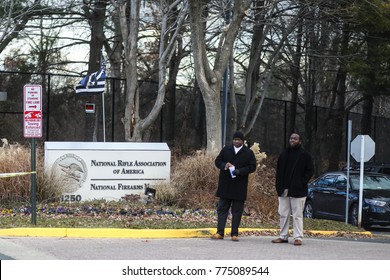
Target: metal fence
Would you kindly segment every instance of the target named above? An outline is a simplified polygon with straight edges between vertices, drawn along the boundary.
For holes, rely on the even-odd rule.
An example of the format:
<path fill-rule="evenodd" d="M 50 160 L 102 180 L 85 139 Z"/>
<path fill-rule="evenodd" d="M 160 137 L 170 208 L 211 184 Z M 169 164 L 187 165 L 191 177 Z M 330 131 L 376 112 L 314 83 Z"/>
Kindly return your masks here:
<path fill-rule="evenodd" d="M 42 74 L 11 72 L 0 72 L 0 92 L 7 92 L 7 100 L 0 102 L 0 138 L 4 138 L 11 142 L 25 143 L 29 141 L 23 137 L 23 85 L 28 84 L 41 84 L 43 89 L 43 137 L 37 140 L 38 144 L 48 141 L 86 141 L 86 134 L 91 128 L 91 117 L 96 123 L 96 141 L 119 142 L 124 141 L 124 132 L 121 120 L 124 113 L 125 91 L 125 84 L 123 80 L 107 78 L 107 92 L 102 96 L 76 96 L 74 86 L 80 81 L 80 77 L 66 75 Z M 175 110 L 174 140 L 171 144 L 177 147 L 190 150 L 203 148 L 205 144 L 204 109 L 199 90 L 187 87 L 178 87 L 176 91 Z M 262 151 L 270 155 L 278 155 L 287 143 L 287 118 L 290 106 L 288 101 L 266 99 L 255 126 L 250 135 L 250 142 L 258 142 Z M 317 160 L 327 160 L 334 145 L 332 120 L 325 122 L 324 118 L 332 109 L 316 107 L 312 107 L 315 113 L 312 121 L 314 136 L 310 148 Z M 388 162 L 390 155 L 390 148 L 387 144 L 390 136 L 390 119 L 381 117 L 372 117 L 373 131 L 371 136 L 376 143 L 376 153 L 373 160 L 377 162 Z M 153 105 L 154 99 L 157 93 L 157 84 L 150 82 L 141 82 L 140 87 L 141 105 L 142 111 L 146 114 Z M 360 123 L 361 115 L 356 113 L 349 113 L 344 115 L 343 120 L 344 124 L 342 150 L 338 158 L 342 161 L 346 159 L 347 127 L 348 120 L 352 120 L 353 127 L 352 138 L 360 134 Z M 149 132 L 147 141 L 154 142 L 166 142 L 163 131 L 166 127 L 164 109 L 159 118 Z M 296 129 L 302 135 L 306 135 L 306 119 L 304 106 L 297 106 L 296 123 Z M 97 110 L 94 115 L 85 112 L 85 103 L 95 103 Z M 231 140 L 227 133 L 227 144 Z"/>

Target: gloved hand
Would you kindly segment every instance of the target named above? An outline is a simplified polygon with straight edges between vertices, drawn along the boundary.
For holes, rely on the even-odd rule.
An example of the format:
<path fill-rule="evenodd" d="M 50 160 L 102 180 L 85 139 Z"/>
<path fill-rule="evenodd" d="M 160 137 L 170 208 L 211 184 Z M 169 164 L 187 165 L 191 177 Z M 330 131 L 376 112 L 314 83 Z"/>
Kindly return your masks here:
<path fill-rule="evenodd" d="M 236 176 L 240 174 L 240 173 L 239 169 L 235 169 L 232 173 L 235 177 Z"/>

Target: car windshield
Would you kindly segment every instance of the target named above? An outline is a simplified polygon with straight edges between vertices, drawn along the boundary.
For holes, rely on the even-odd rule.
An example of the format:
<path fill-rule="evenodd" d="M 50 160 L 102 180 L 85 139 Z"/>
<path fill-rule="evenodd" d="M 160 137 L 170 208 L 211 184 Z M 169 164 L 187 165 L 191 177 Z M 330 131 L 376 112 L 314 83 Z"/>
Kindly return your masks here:
<path fill-rule="evenodd" d="M 374 175 L 369 175 L 365 174 L 363 177 L 363 189 L 378 190 L 382 189 L 385 190 L 390 190 L 390 177 L 388 176 Z M 352 175 L 350 176 L 352 188 L 355 189 L 359 189 L 360 183 L 360 176 L 358 175 Z"/>

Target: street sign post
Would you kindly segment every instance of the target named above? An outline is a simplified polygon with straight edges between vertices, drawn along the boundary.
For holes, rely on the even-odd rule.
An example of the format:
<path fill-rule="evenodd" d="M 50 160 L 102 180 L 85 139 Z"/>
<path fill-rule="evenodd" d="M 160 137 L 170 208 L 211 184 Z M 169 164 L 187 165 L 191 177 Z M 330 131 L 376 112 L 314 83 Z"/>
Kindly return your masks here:
<path fill-rule="evenodd" d="M 42 138 L 42 85 L 24 85 L 24 98 L 23 102 L 24 108 L 24 138 L 31 138 L 31 195 L 32 213 L 31 220 L 32 224 L 36 225 L 36 147 L 35 138 Z"/>
<path fill-rule="evenodd" d="M 350 181 L 350 163 L 351 145 L 352 125 L 352 121 L 350 120 L 348 120 L 348 132 L 347 136 L 348 140 L 347 151 L 347 181 L 346 196 L 345 215 L 345 223 L 348 224 L 348 220 L 349 206 L 348 208 L 349 203 L 349 199 Z"/>
<path fill-rule="evenodd" d="M 357 162 L 360 162 L 360 170 L 359 193 L 359 202 L 358 223 L 358 227 L 361 227 L 362 213 L 363 192 L 364 176 L 364 163 L 370 160 L 374 156 L 375 152 L 375 143 L 369 135 L 359 135 L 351 142 L 351 154 Z"/>

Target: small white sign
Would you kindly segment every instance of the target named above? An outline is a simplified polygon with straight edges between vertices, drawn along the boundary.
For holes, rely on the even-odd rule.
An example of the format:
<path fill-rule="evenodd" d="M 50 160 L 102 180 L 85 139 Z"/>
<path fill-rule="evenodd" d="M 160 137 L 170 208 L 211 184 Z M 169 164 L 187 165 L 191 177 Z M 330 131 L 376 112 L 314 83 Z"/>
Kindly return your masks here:
<path fill-rule="evenodd" d="M 7 92 L 0 91 L 0 101 L 7 101 Z"/>
<path fill-rule="evenodd" d="M 24 137 L 27 138 L 38 138 L 42 137 L 42 120 L 40 119 L 26 119 L 25 117 L 24 122 Z"/>
<path fill-rule="evenodd" d="M 122 142 L 108 143 L 110 142 L 45 142 L 45 172 L 50 172 L 60 180 L 60 184 L 64 189 L 63 201 L 68 202 L 82 201 L 95 199 L 118 200 L 132 194 L 137 195 L 144 194 L 146 188 L 161 182 L 165 182 L 170 180 L 170 158 L 171 154 L 169 148 L 166 143 L 144 143 Z"/>
<path fill-rule="evenodd" d="M 375 154 L 375 143 L 369 135 L 358 135 L 351 143 L 351 154 L 354 159 L 358 162 L 360 162 L 363 155 L 363 161 L 366 162 L 370 160 Z M 364 148 L 362 151 L 362 147 Z"/>
<path fill-rule="evenodd" d="M 42 85 L 25 85 L 24 88 L 24 137 L 27 138 L 38 138 L 42 137 Z"/>
<path fill-rule="evenodd" d="M 24 88 L 24 111 L 42 111 L 42 86 L 40 85 L 25 85 Z"/>

